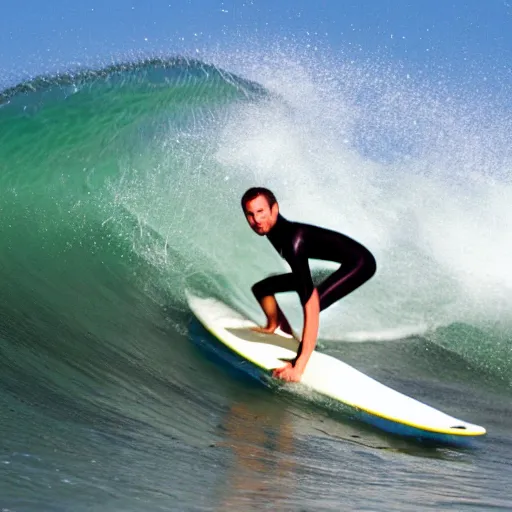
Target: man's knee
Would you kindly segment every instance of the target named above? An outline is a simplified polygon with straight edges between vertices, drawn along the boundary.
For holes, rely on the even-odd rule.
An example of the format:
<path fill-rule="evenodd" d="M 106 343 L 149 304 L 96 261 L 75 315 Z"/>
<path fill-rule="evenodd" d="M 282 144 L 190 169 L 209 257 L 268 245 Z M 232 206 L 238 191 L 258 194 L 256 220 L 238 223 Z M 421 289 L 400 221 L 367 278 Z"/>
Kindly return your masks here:
<path fill-rule="evenodd" d="M 265 279 L 256 283 L 252 286 L 251 290 L 255 297 L 258 301 L 259 303 L 265 296 L 272 295 L 269 291 L 268 286 Z"/>
<path fill-rule="evenodd" d="M 364 274 L 366 278 L 366 280 L 368 280 L 376 273 L 377 267 L 376 261 L 374 257 L 371 252 L 367 251 L 364 256 L 363 259 L 363 266 Z"/>

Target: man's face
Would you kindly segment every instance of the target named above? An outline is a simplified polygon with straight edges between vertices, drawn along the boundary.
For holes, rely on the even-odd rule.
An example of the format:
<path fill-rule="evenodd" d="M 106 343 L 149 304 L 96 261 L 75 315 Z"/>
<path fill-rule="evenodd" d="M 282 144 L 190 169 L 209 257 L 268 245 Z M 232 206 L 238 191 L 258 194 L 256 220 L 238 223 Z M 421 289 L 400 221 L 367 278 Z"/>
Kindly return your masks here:
<path fill-rule="evenodd" d="M 251 227 L 258 235 L 263 236 L 267 234 L 276 223 L 279 211 L 277 203 L 270 209 L 267 199 L 262 195 L 260 195 L 246 203 L 245 210 L 245 214 L 248 222 Z"/>

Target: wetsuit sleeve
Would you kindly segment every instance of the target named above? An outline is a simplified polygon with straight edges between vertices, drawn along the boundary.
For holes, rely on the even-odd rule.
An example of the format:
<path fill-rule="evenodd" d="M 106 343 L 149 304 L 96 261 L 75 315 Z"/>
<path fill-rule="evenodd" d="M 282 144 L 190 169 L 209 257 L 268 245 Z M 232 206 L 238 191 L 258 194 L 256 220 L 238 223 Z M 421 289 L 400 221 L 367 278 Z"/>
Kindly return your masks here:
<path fill-rule="evenodd" d="M 307 256 L 304 246 L 304 242 L 300 232 L 294 237 L 293 244 L 293 249 L 290 255 L 287 259 L 295 279 L 298 292 L 302 306 L 306 304 L 313 293 L 314 287 L 311 274 Z"/>

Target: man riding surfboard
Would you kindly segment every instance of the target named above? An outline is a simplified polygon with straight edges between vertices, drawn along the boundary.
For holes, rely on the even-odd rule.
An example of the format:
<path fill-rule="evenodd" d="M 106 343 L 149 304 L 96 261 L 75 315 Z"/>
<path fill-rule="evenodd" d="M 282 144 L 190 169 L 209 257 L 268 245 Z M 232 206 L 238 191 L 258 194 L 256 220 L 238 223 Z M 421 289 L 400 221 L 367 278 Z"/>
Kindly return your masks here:
<path fill-rule="evenodd" d="M 259 186 L 246 191 L 241 200 L 242 209 L 251 228 L 260 236 L 266 236 L 273 246 L 287 262 L 290 266 L 292 272 L 269 277 L 255 284 L 252 289 L 267 318 L 267 326 L 256 330 L 267 333 L 273 333 L 278 328 L 287 333 L 291 333 L 291 327 L 274 297 L 277 292 L 296 291 L 299 295 L 304 314 L 304 324 L 301 342 L 295 359 L 274 370 L 273 376 L 288 381 L 300 381 L 309 359 L 315 347 L 318 334 L 320 312 L 353 291 L 373 276 L 376 270 L 375 258 L 364 246 L 343 234 L 316 226 L 289 221 L 280 214 L 277 200 L 270 190 Z M 317 259 L 337 262 L 342 265 L 317 286 L 313 286 L 308 259 Z"/>

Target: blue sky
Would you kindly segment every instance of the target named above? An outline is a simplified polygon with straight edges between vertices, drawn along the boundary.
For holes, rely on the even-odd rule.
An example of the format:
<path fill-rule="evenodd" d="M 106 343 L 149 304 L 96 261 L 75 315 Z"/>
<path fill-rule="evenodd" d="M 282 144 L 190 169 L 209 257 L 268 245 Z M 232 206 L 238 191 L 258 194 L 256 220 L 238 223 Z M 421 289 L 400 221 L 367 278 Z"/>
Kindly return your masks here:
<path fill-rule="evenodd" d="M 512 63 L 512 0 L 225 0 L 84 0 L 80 1 L 60 0 L 20 0 L 4 4 L 0 18 L 0 83 L 12 82 L 28 76 L 55 70 L 62 70 L 76 63 L 94 63 L 128 59 L 135 55 L 194 53 L 199 50 L 199 55 L 217 46 L 226 50 L 243 46 L 250 37 L 252 41 L 275 42 L 291 39 L 306 44 L 328 46 L 330 50 L 359 58 L 376 57 L 402 62 L 407 67 L 431 70 L 436 69 L 459 79 L 464 76 L 473 81 L 493 81 L 502 85 L 510 82 Z"/>

